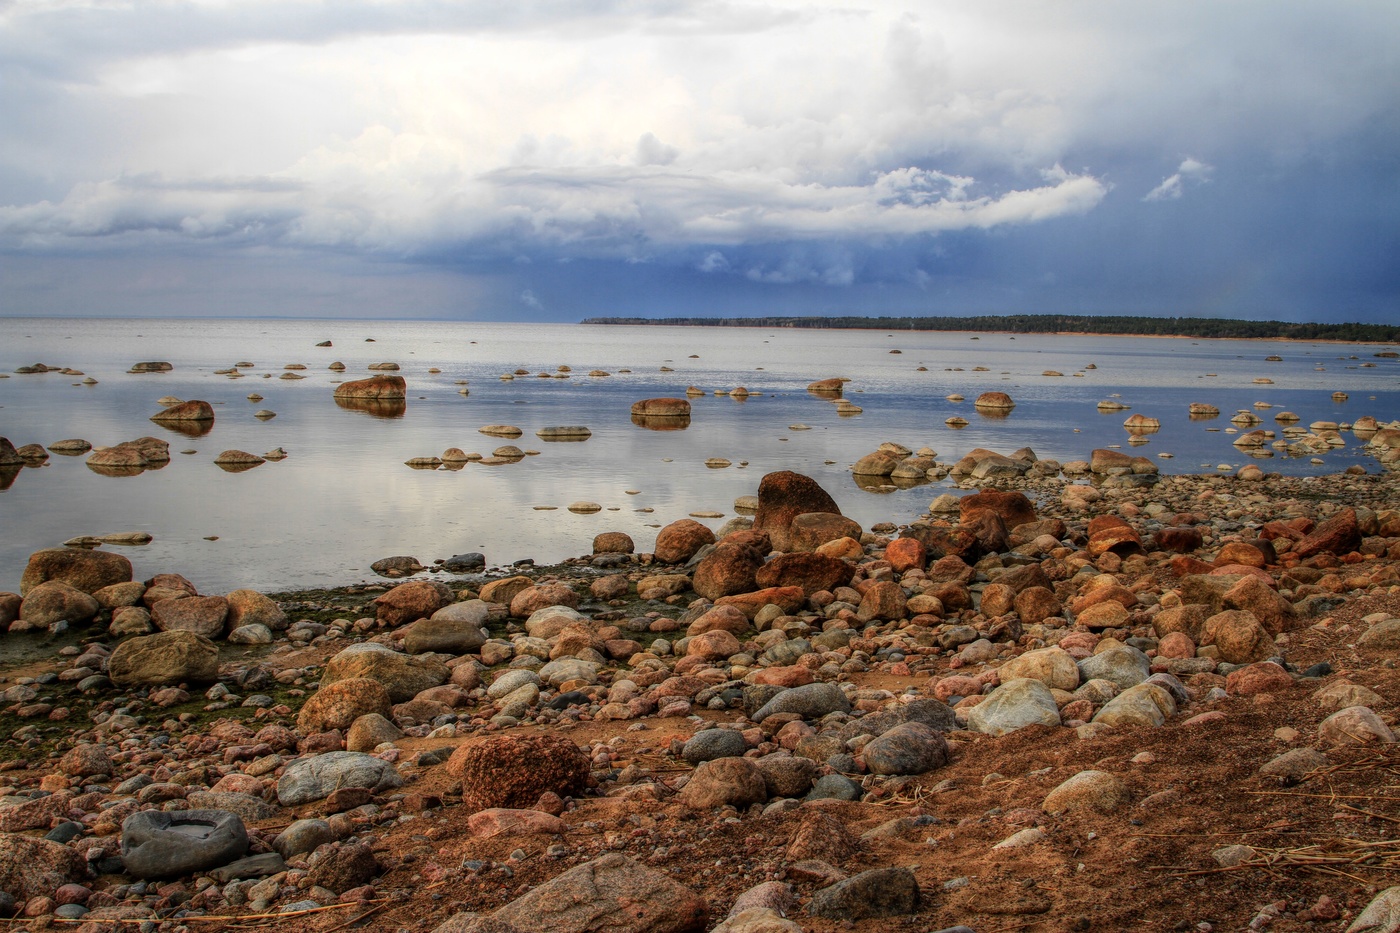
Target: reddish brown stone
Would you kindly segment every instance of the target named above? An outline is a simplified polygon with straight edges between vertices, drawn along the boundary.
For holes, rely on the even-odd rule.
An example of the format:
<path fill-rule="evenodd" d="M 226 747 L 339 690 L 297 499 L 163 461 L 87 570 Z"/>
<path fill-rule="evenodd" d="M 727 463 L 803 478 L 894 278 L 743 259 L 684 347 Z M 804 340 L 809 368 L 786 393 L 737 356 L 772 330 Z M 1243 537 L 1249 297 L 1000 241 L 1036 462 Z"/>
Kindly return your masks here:
<path fill-rule="evenodd" d="M 403 376 L 377 374 L 366 379 L 346 382 L 336 387 L 333 394 L 335 399 L 364 399 L 382 401 L 400 401 L 406 399 L 406 384 Z"/>
<path fill-rule="evenodd" d="M 569 585 L 562 583 L 547 583 L 528 586 L 513 597 L 510 603 L 510 614 L 516 618 L 527 618 L 539 609 L 559 605 L 576 609 L 580 600 L 578 595 Z"/>
<path fill-rule="evenodd" d="M 755 581 L 755 574 L 763 565 L 763 554 L 744 543 L 731 543 L 726 540 L 717 545 L 696 567 L 692 577 L 692 589 L 702 597 L 713 600 L 726 596 L 753 591 L 759 586 Z"/>
<path fill-rule="evenodd" d="M 1006 526 L 998 514 L 991 510 L 978 508 L 966 511 L 962 515 L 959 527 L 962 531 L 972 534 L 976 540 L 981 554 L 996 554 L 1008 550 L 1007 533 Z"/>
<path fill-rule="evenodd" d="M 1221 547 L 1213 562 L 1217 566 L 1239 564 L 1259 568 L 1265 567 L 1267 562 L 1264 552 L 1259 548 L 1247 542 L 1239 541 L 1232 541 L 1225 544 Z"/>
<path fill-rule="evenodd" d="M 910 569 L 924 570 L 927 559 L 927 551 L 921 542 L 914 538 L 904 537 L 891 541 L 886 547 L 884 556 L 890 563 L 895 572 L 901 574 Z"/>
<path fill-rule="evenodd" d="M 378 621 L 390 627 L 397 627 L 419 619 L 429 617 L 439 609 L 455 600 L 455 594 L 444 584 L 424 580 L 404 583 L 375 598 L 372 603 L 376 608 Z"/>
<path fill-rule="evenodd" d="M 1264 693 L 1276 693 L 1291 688 L 1294 684 L 1292 677 L 1280 666 L 1272 662 L 1266 661 L 1251 664 L 1231 672 L 1226 678 L 1226 689 L 1228 693 L 1236 695 L 1248 695 Z"/>
<path fill-rule="evenodd" d="M 599 554 L 611 553 L 630 554 L 634 552 L 635 546 L 631 537 L 623 532 L 604 532 L 594 537 L 592 553 Z"/>
<path fill-rule="evenodd" d="M 499 735 L 461 745 L 447 761 L 447 772 L 462 781 L 462 803 L 467 813 L 498 807 L 520 809 L 531 807 L 546 791 L 563 797 L 580 793 L 586 785 L 590 767 L 589 759 L 568 739 L 554 734 L 542 733 L 531 735 Z"/>
<path fill-rule="evenodd" d="M 718 605 L 708 610 L 689 625 L 686 635 L 693 636 L 703 634 L 710 631 L 721 630 L 727 631 L 737 636 L 746 635 L 751 629 L 749 619 L 742 611 L 731 605 Z"/>
<path fill-rule="evenodd" d="M 1319 525 L 1308 535 L 1296 543 L 1292 550 L 1293 555 L 1304 559 L 1323 552 L 1341 555 L 1355 550 L 1361 545 L 1362 537 L 1355 510 L 1351 508 L 1346 508 Z"/>
<path fill-rule="evenodd" d="M 1154 532 L 1150 542 L 1153 549 L 1185 554 L 1195 551 L 1203 545 L 1203 533 L 1199 528 L 1192 526 L 1163 527 Z"/>
<path fill-rule="evenodd" d="M 731 605 L 741 610 L 751 621 L 765 605 L 772 604 L 778 605 L 784 612 L 789 614 L 798 610 L 806 603 L 806 594 L 800 587 L 771 587 L 748 593 L 726 596 L 716 601 L 717 605 Z"/>
<path fill-rule="evenodd" d="M 1062 616 L 1063 610 L 1061 602 L 1052 590 L 1043 586 L 1031 586 L 1020 591 L 1015 597 L 1014 608 L 1023 623 L 1029 625 L 1040 624 L 1048 618 Z"/>
<path fill-rule="evenodd" d="M 658 533 L 654 552 L 657 561 L 664 563 L 685 563 L 703 547 L 716 541 L 713 531 L 706 526 L 692 519 L 681 519 L 667 525 Z"/>
<path fill-rule="evenodd" d="M 907 601 L 902 589 L 898 584 L 888 581 L 882 581 L 870 586 L 864 593 L 856 615 L 861 622 L 868 622 L 876 619 L 887 620 L 901 620 L 907 617 Z"/>
<path fill-rule="evenodd" d="M 1007 529 L 1036 521 L 1037 517 L 1034 504 L 1021 492 L 989 489 L 962 498 L 959 502 L 960 514 L 965 521 L 971 511 L 981 508 L 989 509 L 999 517 Z"/>
<path fill-rule="evenodd" d="M 850 564 L 841 559 L 808 552 L 780 555 L 760 567 L 755 575 L 755 581 L 759 587 L 797 586 L 808 594 L 831 590 L 850 583 L 854 570 Z"/>
<path fill-rule="evenodd" d="M 1241 579 L 1223 595 L 1223 605 L 1229 609 L 1239 609 L 1251 612 L 1272 636 L 1296 628 L 1299 622 L 1298 615 L 1291 603 L 1265 582 L 1252 575 Z"/>
<path fill-rule="evenodd" d="M 782 551 L 792 551 L 789 538 L 790 528 L 797 516 L 809 513 L 842 514 L 834 499 L 812 478 L 790 471 L 779 471 L 765 475 L 760 482 L 758 494 L 759 506 L 754 519 L 753 529 L 768 532 L 776 549 Z"/>
<path fill-rule="evenodd" d="M 788 530 L 787 547 L 778 549 L 793 552 L 812 552 L 831 542 L 849 538 L 859 541 L 863 533 L 859 524 L 853 520 L 835 513 L 822 512 L 800 514 L 794 518 Z"/>

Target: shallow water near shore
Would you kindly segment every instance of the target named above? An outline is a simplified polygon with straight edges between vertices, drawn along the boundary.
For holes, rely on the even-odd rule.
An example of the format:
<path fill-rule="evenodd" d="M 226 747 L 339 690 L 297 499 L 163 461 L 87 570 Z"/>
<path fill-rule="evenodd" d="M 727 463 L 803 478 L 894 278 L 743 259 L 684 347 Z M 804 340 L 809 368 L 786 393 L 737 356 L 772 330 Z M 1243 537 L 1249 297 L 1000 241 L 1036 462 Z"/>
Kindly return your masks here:
<path fill-rule="evenodd" d="M 29 553 L 76 536 L 145 531 L 154 537 L 148 546 L 111 548 L 132 558 L 139 579 L 164 570 L 183 573 L 206 593 L 247 586 L 265 591 L 336 585 L 369 578 L 371 561 L 405 553 L 424 562 L 479 550 L 493 567 L 528 558 L 547 564 L 588 552 L 595 533 L 623 530 L 648 551 L 660 526 L 699 510 L 722 514 L 701 520 L 715 529 L 734 514 L 734 499 L 755 492 L 763 473 L 786 468 L 814 476 L 861 525 L 915 520 L 949 483 L 872 491 L 857 486 L 849 466 L 884 441 L 934 449 L 949 464 L 976 446 L 1006 452 L 1029 446 L 1042 458 L 1086 459 L 1096 447 L 1115 446 L 1153 459 L 1165 473 L 1200 473 L 1255 460 L 1231 446 L 1230 415 L 1251 408 L 1271 430 L 1277 413 L 1291 410 L 1302 422 L 1400 418 L 1400 361 L 1375 356 L 1382 346 L 1283 342 L 913 332 L 344 321 L 0 319 L 0 434 L 18 446 L 80 437 L 102 447 L 150 434 L 171 442 L 171 463 L 127 478 L 98 475 L 79 457 L 52 456 L 45 466 L 22 468 L 0 494 L 0 589 L 15 589 Z M 331 398 L 336 382 L 367 377 L 370 364 L 397 362 L 409 388 L 404 414 L 391 418 L 338 407 Z M 1346 447 L 1297 459 L 1278 453 L 1257 461 L 1263 469 L 1293 475 L 1333 474 L 1352 464 L 1378 469 L 1357 438 L 1345 432 Z M 689 385 L 702 389 L 685 430 L 655 432 L 631 423 L 630 405 L 641 398 L 682 395 Z M 507 465 L 416 471 L 403 462 L 454 447 L 487 455 L 506 442 L 539 453 Z M 217 419 L 208 434 L 191 437 L 149 421 L 166 395 L 210 401 Z M 281 446 L 289 457 L 240 473 L 226 473 L 212 462 L 225 449 L 263 453 Z M 844 396 L 863 412 L 842 416 L 830 400 L 806 392 L 808 382 L 834 376 L 849 377 Z M 1017 404 L 1007 418 L 984 417 L 971 403 L 983 391 L 1005 391 Z M 1160 419 L 1162 429 L 1134 448 L 1122 420 L 1136 412 Z M 586 425 L 592 436 L 581 442 L 544 441 L 535 431 L 561 425 Z M 488 424 L 515 424 L 525 433 L 514 441 L 477 433 Z M 13 373 L 33 363 L 78 369 L 86 376 Z M 1217 405 L 1221 417 L 1193 421 L 1186 410 L 1193 401 Z M 129 374 L 133 362 L 168 360 L 170 373 Z M 566 508 L 579 500 L 598 503 L 603 511 L 577 515 Z M 1103 414 L 1095 405 L 1114 396 L 1130 409 Z M 756 393 L 745 401 L 714 392 L 740 386 Z M 247 361 L 241 379 L 215 373 Z M 959 430 L 944 425 L 955 414 L 970 422 Z M 706 466 L 710 457 L 730 460 L 728 468 Z M 336 359 L 347 366 L 343 375 L 326 369 Z"/>

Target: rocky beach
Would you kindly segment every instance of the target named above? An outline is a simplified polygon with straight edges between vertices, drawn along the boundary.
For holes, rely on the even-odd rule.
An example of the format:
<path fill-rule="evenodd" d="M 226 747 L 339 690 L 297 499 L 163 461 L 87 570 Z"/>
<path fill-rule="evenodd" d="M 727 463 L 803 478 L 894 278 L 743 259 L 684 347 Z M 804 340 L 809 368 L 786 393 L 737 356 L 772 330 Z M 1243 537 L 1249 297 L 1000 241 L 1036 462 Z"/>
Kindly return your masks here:
<path fill-rule="evenodd" d="M 0 594 L 7 643 L 29 642 L 31 659 L 5 673 L 0 776 L 0 907 L 12 929 L 208 931 L 257 928 L 486 931 L 1187 930 L 1395 930 L 1400 921 L 1393 786 L 1400 756 L 1392 728 L 1400 682 L 1400 508 L 1394 471 L 1286 478 L 1249 465 L 1232 475 L 1160 475 L 1151 460 L 1103 448 L 1072 464 L 979 449 L 952 465 L 889 443 L 856 463 L 867 476 L 941 468 L 962 482 L 916 522 L 859 527 L 812 478 L 784 470 L 765 475 L 737 518 L 716 531 L 688 518 L 666 524 L 651 542 L 603 531 L 581 557 L 552 567 L 430 566 L 408 556 L 376 564 L 386 582 L 317 592 L 207 594 L 175 569 L 135 582 L 127 558 L 102 548 L 55 547 L 34 553 L 15 593 Z"/>

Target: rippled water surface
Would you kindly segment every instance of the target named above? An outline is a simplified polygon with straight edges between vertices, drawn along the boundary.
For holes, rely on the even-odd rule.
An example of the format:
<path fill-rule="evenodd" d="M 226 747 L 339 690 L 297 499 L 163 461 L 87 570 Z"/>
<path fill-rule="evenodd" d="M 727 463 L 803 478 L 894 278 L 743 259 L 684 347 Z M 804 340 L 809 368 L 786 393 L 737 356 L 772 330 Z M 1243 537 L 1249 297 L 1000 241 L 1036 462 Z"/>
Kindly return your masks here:
<path fill-rule="evenodd" d="M 1007 452 L 1029 445 L 1040 457 L 1086 460 L 1094 447 L 1113 446 L 1155 458 L 1164 472 L 1203 472 L 1250 461 L 1231 445 L 1230 414 L 1261 402 L 1265 429 L 1282 410 L 1310 422 L 1400 418 L 1400 361 L 1373 355 L 1389 346 L 913 332 L 395 322 L 96 320 L 0 320 L 0 410 L 0 433 L 18 446 L 81 437 L 101 447 L 151 434 L 171 442 L 172 463 L 131 477 L 99 476 L 79 457 L 52 456 L 47 465 L 0 476 L 0 590 L 15 589 L 29 552 L 79 535 L 145 531 L 155 538 L 148 546 L 122 548 L 142 578 L 163 570 L 183 573 L 205 592 L 339 585 L 366 578 L 371 561 L 398 553 L 431 560 L 479 550 L 493 567 L 528 557 L 544 563 L 589 552 L 595 533 L 622 530 L 648 551 L 659 526 L 698 510 L 724 513 L 703 521 L 715 528 L 734 515 L 734 499 L 755 492 L 763 473 L 788 468 L 813 476 L 862 524 L 916 519 L 947 484 L 873 493 L 856 485 L 849 466 L 884 441 L 933 448 L 948 463 L 977 446 Z M 336 382 L 368 376 L 370 364 L 397 362 L 410 390 L 403 416 L 385 417 L 338 407 L 331 398 Z M 689 385 L 703 389 L 685 431 L 653 431 L 632 424 L 629 406 L 641 398 L 682 395 Z M 484 454 L 507 442 L 537 453 L 511 465 L 414 470 L 403 461 L 456 448 Z M 209 401 L 217 415 L 210 432 L 193 438 L 148 421 L 164 396 Z M 1265 470 L 1307 475 L 1376 464 L 1349 433 L 1346 447 L 1320 457 L 1262 459 Z M 281 446 L 289 457 L 240 473 L 225 473 L 212 461 L 228 448 L 263 454 Z M 852 416 L 805 390 L 809 381 L 847 376 L 846 397 L 864 410 Z M 1017 405 L 1005 418 L 986 418 L 972 408 L 978 393 L 1006 391 Z M 1159 418 L 1162 428 L 1134 449 L 1121 423 L 1132 412 Z M 561 425 L 586 425 L 593 435 L 583 442 L 545 441 L 535 431 Z M 55 372 L 19 376 L 14 369 L 36 363 L 81 370 L 95 385 Z M 477 433 L 487 424 L 516 424 L 525 435 L 513 441 Z M 1202 422 L 1187 416 L 1190 402 L 1218 405 L 1222 417 Z M 128 374 L 134 362 L 169 361 L 171 373 Z M 1131 410 L 1101 414 L 1096 403 L 1115 396 Z M 744 401 L 713 393 L 740 386 L 756 394 Z M 575 515 L 567 505 L 595 501 L 602 512 Z M 288 364 L 304 364 L 300 381 L 281 378 Z M 955 414 L 970 422 L 956 431 L 943 423 Z M 241 379 L 215 373 L 239 362 Z M 733 461 L 726 469 L 705 466 L 710 457 Z M 326 368 L 337 359 L 348 367 L 342 376 Z"/>

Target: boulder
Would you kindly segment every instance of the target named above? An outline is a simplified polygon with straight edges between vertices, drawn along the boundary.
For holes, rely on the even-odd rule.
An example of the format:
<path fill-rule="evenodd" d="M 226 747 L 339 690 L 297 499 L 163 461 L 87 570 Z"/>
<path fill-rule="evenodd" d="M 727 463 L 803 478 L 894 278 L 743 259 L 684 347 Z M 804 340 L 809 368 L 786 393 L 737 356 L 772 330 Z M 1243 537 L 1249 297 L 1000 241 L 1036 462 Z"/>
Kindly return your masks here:
<path fill-rule="evenodd" d="M 1142 727 L 1156 727 L 1162 725 L 1169 716 L 1175 715 L 1177 707 L 1174 699 L 1168 690 L 1156 683 L 1141 683 L 1123 691 L 1109 701 L 1093 718 L 1093 722 L 1119 728 Z"/>
<path fill-rule="evenodd" d="M 975 731 L 998 736 L 1035 724 L 1060 725 L 1060 714 L 1053 695 L 1041 681 L 1028 678 L 1018 678 L 1004 682 L 978 704 L 966 712 L 968 728 Z"/>
<path fill-rule="evenodd" d="M 370 714 L 378 714 L 386 718 L 392 716 L 392 702 L 388 689 L 379 681 L 365 677 L 349 677 L 324 685 L 304 703 L 297 717 L 297 728 L 304 736 L 334 730 L 347 730 L 360 718 Z"/>
<path fill-rule="evenodd" d="M 1221 659 L 1234 664 L 1246 664 L 1266 660 L 1274 655 L 1277 649 L 1273 638 L 1252 613 L 1242 610 L 1227 610 L 1209 617 L 1202 626 L 1200 645 L 1216 645 Z"/>
<path fill-rule="evenodd" d="M 122 824 L 122 858 L 126 872 L 142 879 L 167 878 L 204 872 L 243 857 L 249 849 L 249 839 L 242 820 L 234 813 L 217 810 L 194 809 L 176 811 L 142 810 L 127 817 Z"/>
<path fill-rule="evenodd" d="M 974 403 L 974 407 L 980 410 L 997 412 L 1002 411 L 1008 411 L 1015 407 L 1015 403 L 1008 394 L 998 391 L 990 391 L 980 394 Z"/>
<path fill-rule="evenodd" d="M 350 381 L 337 385 L 332 396 L 337 399 L 347 399 L 389 401 L 401 401 L 406 399 L 406 384 L 403 377 L 377 374 L 366 379 Z"/>
<path fill-rule="evenodd" d="M 703 547 L 716 541 L 715 533 L 706 526 L 692 519 L 682 519 L 670 523 L 661 529 L 657 536 L 654 552 L 657 561 L 664 563 L 683 563 L 691 559 Z"/>
<path fill-rule="evenodd" d="M 216 639 L 224 635 L 229 608 L 226 598 L 218 596 L 162 600 L 151 607 L 151 618 L 157 629 L 164 631 L 189 631 L 211 639 Z"/>
<path fill-rule="evenodd" d="M 455 601 L 455 595 L 449 587 L 436 581 L 419 580 L 405 583 L 391 589 L 373 600 L 378 621 L 387 627 L 395 628 L 421 618 L 429 617 L 439 609 Z"/>
<path fill-rule="evenodd" d="M 804 685 L 783 690 L 766 703 L 750 717 L 757 724 L 769 716 L 778 713 L 796 713 L 804 719 L 818 719 L 832 712 L 850 712 L 851 704 L 845 694 L 836 684 L 823 682 Z"/>
<path fill-rule="evenodd" d="M 88 879 L 88 862 L 78 850 L 46 839 L 11 833 L 0 833 L 0 890 L 21 901 L 32 898 L 52 896 L 59 887 L 68 883 L 80 883 Z"/>
<path fill-rule="evenodd" d="M 601 554 L 632 554 L 635 550 L 635 545 L 631 536 L 623 532 L 606 532 L 596 535 L 593 541 L 592 553 L 596 555 Z"/>
<path fill-rule="evenodd" d="M 740 731 L 733 729 L 714 728 L 702 730 L 686 742 L 682 749 L 682 757 L 687 763 L 698 765 L 704 762 L 720 758 L 733 757 L 742 757 L 747 749 L 747 743 Z"/>
<path fill-rule="evenodd" d="M 34 586 L 24 597 L 19 607 L 18 621 L 12 624 L 11 630 L 30 629 L 43 629 L 57 622 L 64 621 L 80 625 L 91 621 L 100 610 L 100 604 L 93 596 L 60 580 L 51 580 Z"/>
<path fill-rule="evenodd" d="M 587 616 L 568 606 L 562 605 L 550 605 L 533 611 L 527 618 L 524 624 L 525 630 L 530 637 L 545 640 L 554 639 L 568 628 L 580 626 L 591 628 L 591 620 Z"/>
<path fill-rule="evenodd" d="M 806 909 L 813 916 L 850 923 L 871 918 L 902 916 L 918 913 L 920 906 L 920 889 L 913 871 L 905 867 L 887 867 L 867 870 L 816 892 Z"/>
<path fill-rule="evenodd" d="M 288 623 L 287 616 L 275 601 L 263 594 L 251 589 L 240 589 L 229 592 L 224 598 L 228 605 L 227 628 L 231 632 L 250 624 L 261 624 L 273 632 L 286 630 Z"/>
<path fill-rule="evenodd" d="M 1041 807 L 1048 813 L 1055 814 L 1070 810 L 1088 809 L 1104 813 L 1110 812 L 1126 804 L 1129 799 L 1128 791 L 1121 779 L 1112 774 L 1097 770 L 1087 770 L 1073 776 L 1060 784 L 1045 797 Z"/>
<path fill-rule="evenodd" d="M 527 618 L 541 609 L 560 606 L 574 608 L 579 604 L 579 596 L 569 585 L 562 583 L 530 584 L 517 593 L 510 601 L 510 614 L 517 618 Z"/>
<path fill-rule="evenodd" d="M 212 422 L 216 419 L 212 405 L 206 401 L 196 400 L 192 400 L 173 405 L 150 417 L 150 421 L 161 422 Z"/>
<path fill-rule="evenodd" d="M 618 853 L 610 853 L 595 860 L 581 864 L 542 884 L 487 916 L 460 913 L 437 927 L 434 933 L 524 933 L 531 930 L 564 933 L 700 933 L 706 928 L 709 917 L 706 901 L 662 872 L 646 867 Z"/>
<path fill-rule="evenodd" d="M 129 560 L 121 555 L 105 551 L 74 548 L 51 548 L 32 553 L 21 577 L 19 593 L 23 597 L 33 587 L 50 580 L 62 581 L 86 593 L 92 594 L 109 585 L 130 582 L 132 578 L 132 566 Z"/>
<path fill-rule="evenodd" d="M 366 885 L 380 872 L 381 867 L 376 856 L 368 844 L 364 842 L 344 842 L 318 851 L 311 857 L 307 881 L 313 886 L 326 889 L 338 894 Z"/>
<path fill-rule="evenodd" d="M 336 790 L 347 788 L 363 788 L 375 793 L 401 786 L 404 781 L 391 763 L 371 755 L 353 752 L 332 751 L 298 759 L 287 765 L 277 783 L 277 801 L 284 807 L 296 806 L 324 799 Z"/>
<path fill-rule="evenodd" d="M 1029 678 L 1039 681 L 1051 689 L 1072 691 L 1078 687 L 1080 680 L 1080 672 L 1073 657 L 1060 647 L 1054 646 L 1046 648 L 1033 650 L 1005 662 L 999 669 L 999 677 L 1003 683 L 1020 678 Z"/>
<path fill-rule="evenodd" d="M 1291 553 L 1300 558 L 1307 558 L 1322 553 L 1343 554 L 1357 550 L 1361 545 L 1362 537 L 1355 509 L 1347 507 L 1320 524 L 1311 532 L 1293 546 Z"/>
<path fill-rule="evenodd" d="M 921 774 L 947 764 L 951 755 L 943 734 L 920 722 L 907 722 L 893 727 L 865 745 L 862 751 L 868 770 L 875 774 L 892 775 Z"/>
<path fill-rule="evenodd" d="M 420 692 L 447 682 L 451 671 L 437 658 L 408 655 L 373 642 L 365 642 L 352 645 L 342 650 L 328 661 L 321 682 L 323 688 L 338 681 L 353 678 L 367 678 L 383 685 L 393 703 L 405 702 Z"/>
<path fill-rule="evenodd" d="M 543 733 L 530 735 L 498 735 L 459 746 L 447 761 L 448 773 L 462 782 L 463 805 L 468 812 L 493 808 L 526 808 L 533 807 L 543 793 L 550 792 L 562 797 L 578 794 L 585 788 L 590 771 L 590 760 L 566 737 Z"/>
<path fill-rule="evenodd" d="M 1129 646 L 1119 646 L 1093 655 L 1078 662 L 1081 679 L 1085 682 L 1096 679 L 1109 680 L 1125 690 L 1145 681 L 1151 673 L 1151 660 L 1139 649 Z"/>
<path fill-rule="evenodd" d="M 907 600 L 899 584 L 887 580 L 877 582 L 866 589 L 857 608 L 857 618 L 862 622 L 881 620 L 897 621 L 908 617 Z"/>
<path fill-rule="evenodd" d="M 692 587 L 697 594 L 707 599 L 716 600 L 726 596 L 749 592 L 757 589 L 755 573 L 764 564 L 764 554 L 746 543 L 731 543 L 726 540 L 721 542 L 696 565 L 692 578 Z"/>
<path fill-rule="evenodd" d="M 780 554 L 755 570 L 754 579 L 758 587 L 797 586 L 808 594 L 824 591 L 832 591 L 851 582 L 854 571 L 853 567 L 844 560 L 812 552 Z"/>
<path fill-rule="evenodd" d="M 702 762 L 692 774 L 679 796 L 680 802 L 694 809 L 710 809 L 723 806 L 732 806 L 741 810 L 753 804 L 766 802 L 767 796 L 766 785 L 761 770 L 752 759 L 741 757 L 722 757 Z"/>
<path fill-rule="evenodd" d="M 787 547 L 778 549 L 793 552 L 817 551 L 830 543 L 846 539 L 860 540 L 863 534 L 861 526 L 853 520 L 834 512 L 809 512 L 795 516 L 788 527 L 787 536 Z"/>
<path fill-rule="evenodd" d="M 486 627 L 489 607 L 483 600 L 476 599 L 452 603 L 436 611 L 430 618 L 418 620 L 409 624 L 404 631 L 404 650 L 411 655 L 432 652 L 460 655 L 479 649 L 487 639 Z"/>
<path fill-rule="evenodd" d="M 989 509 L 1001 519 L 1006 528 L 1013 528 L 1019 525 L 1037 521 L 1037 515 L 1033 503 L 1021 492 L 989 489 L 959 499 L 959 513 L 965 518 L 971 511 L 981 508 Z"/>
<path fill-rule="evenodd" d="M 117 686 L 151 686 L 214 681 L 218 674 L 218 646 L 206 637 L 187 631 L 170 631 L 134 637 L 120 643 L 113 651 L 108 662 L 108 675 Z"/>
<path fill-rule="evenodd" d="M 689 418 L 691 414 L 691 405 L 688 400 L 681 398 L 654 398 L 642 400 L 632 404 L 630 411 L 631 415 L 649 418 Z"/>
<path fill-rule="evenodd" d="M 767 531 L 775 548 L 780 551 L 791 551 L 790 529 L 797 516 L 809 513 L 841 513 L 834 499 L 812 478 L 790 471 L 781 471 L 766 474 L 760 482 L 758 494 L 759 503 L 753 526 L 754 531 Z"/>

